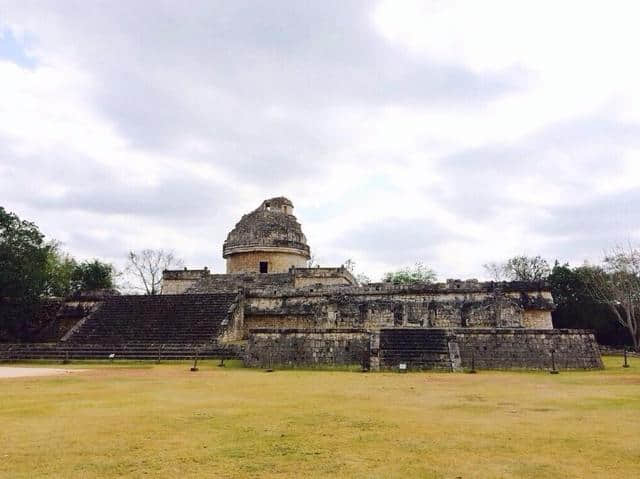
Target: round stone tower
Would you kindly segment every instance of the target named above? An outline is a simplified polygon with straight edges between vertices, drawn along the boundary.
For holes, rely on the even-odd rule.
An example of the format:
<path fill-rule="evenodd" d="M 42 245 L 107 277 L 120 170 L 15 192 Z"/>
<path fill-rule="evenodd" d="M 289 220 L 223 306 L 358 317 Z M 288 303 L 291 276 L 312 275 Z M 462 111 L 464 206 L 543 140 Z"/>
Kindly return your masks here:
<path fill-rule="evenodd" d="M 223 256 L 226 260 L 226 273 L 240 273 L 244 272 L 265 273 L 278 273 L 288 271 L 290 267 L 304 267 L 310 256 L 310 250 L 300 226 L 293 214 L 293 203 L 283 196 L 266 200 L 254 211 L 243 216 L 230 233 L 223 245 Z"/>

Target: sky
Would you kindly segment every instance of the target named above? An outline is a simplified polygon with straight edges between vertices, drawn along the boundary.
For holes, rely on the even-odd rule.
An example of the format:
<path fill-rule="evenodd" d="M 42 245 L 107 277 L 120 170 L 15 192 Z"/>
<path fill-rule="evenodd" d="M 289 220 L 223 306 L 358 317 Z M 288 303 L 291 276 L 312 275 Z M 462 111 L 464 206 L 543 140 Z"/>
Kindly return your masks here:
<path fill-rule="evenodd" d="M 421 262 L 435 269 L 440 279 L 485 277 L 482 264 L 524 254 L 575 264 L 600 261 L 605 250 L 620 243 L 640 242 L 640 64 L 638 59 L 640 3 L 632 1 L 368 1 L 176 1 L 42 2 L 0 0 L 0 205 L 37 224 L 46 236 L 60 241 L 68 252 L 80 259 L 100 258 L 122 268 L 127 251 L 146 248 L 174 250 L 187 266 L 223 272 L 222 243 L 239 218 L 273 196 L 290 197 L 314 256 L 322 266 L 336 266 L 352 258 L 358 271 L 375 280 L 391 270 Z"/>

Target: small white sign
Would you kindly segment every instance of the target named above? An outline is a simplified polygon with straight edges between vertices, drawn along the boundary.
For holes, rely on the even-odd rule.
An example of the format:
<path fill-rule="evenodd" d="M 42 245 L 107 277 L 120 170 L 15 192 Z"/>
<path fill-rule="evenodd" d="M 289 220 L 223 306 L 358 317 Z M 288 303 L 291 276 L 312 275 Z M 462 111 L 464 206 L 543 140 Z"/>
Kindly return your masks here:
<path fill-rule="evenodd" d="M 399 366 L 399 370 L 406 370 L 407 368 L 407 364 L 405 363 L 400 363 Z"/>

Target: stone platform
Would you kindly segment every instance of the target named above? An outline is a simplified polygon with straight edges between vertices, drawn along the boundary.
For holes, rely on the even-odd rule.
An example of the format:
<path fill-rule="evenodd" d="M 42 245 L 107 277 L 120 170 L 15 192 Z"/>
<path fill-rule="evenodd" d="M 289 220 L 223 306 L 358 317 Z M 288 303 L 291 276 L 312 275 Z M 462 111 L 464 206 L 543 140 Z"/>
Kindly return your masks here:
<path fill-rule="evenodd" d="M 267 367 L 279 365 L 289 367 L 323 365 L 337 366 L 360 363 L 373 369 L 396 369 L 403 363 L 408 370 L 436 369 L 458 371 L 473 366 L 477 369 L 551 369 L 553 360 L 557 369 L 598 369 L 603 367 L 599 349 L 592 331 L 587 330 L 504 328 L 462 328 L 452 329 L 430 328 L 389 328 L 376 331 L 360 329 L 261 329 L 251 330 L 245 356 L 245 365 Z"/>

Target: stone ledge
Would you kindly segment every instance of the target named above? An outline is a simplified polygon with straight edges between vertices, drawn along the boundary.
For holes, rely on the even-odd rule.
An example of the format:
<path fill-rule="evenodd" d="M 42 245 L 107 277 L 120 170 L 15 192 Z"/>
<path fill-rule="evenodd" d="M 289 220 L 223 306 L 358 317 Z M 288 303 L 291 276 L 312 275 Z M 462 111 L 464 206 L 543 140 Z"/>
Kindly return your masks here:
<path fill-rule="evenodd" d="M 355 333 L 363 333 L 370 334 L 369 330 L 356 328 L 344 329 L 337 328 L 327 329 L 304 329 L 294 328 L 272 329 L 258 328 L 260 329 L 249 329 L 250 334 L 318 334 Z"/>

